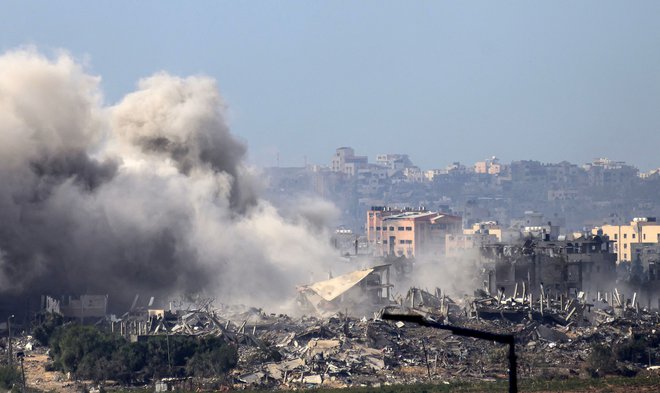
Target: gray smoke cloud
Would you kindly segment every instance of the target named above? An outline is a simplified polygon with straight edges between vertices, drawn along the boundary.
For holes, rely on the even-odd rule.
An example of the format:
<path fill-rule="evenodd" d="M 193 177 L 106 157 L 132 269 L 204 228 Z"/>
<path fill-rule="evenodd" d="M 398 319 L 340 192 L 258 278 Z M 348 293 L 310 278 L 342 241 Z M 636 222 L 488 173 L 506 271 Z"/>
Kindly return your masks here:
<path fill-rule="evenodd" d="M 167 296 L 200 291 L 217 297 L 219 301 L 274 305 L 292 297 L 296 284 L 306 283 L 310 274 L 322 275 L 335 260 L 321 220 L 333 208 L 310 199 L 300 205 L 301 216 L 285 219 L 273 206 L 257 197 L 258 177 L 243 162 L 247 147 L 230 133 L 226 120 L 226 108 L 213 79 L 202 76 L 179 78 L 162 72 L 140 81 L 136 91 L 125 96 L 116 106 L 103 106 L 99 78 L 86 73 L 83 66 L 65 52 L 50 60 L 33 49 L 21 49 L 0 55 L 0 271 L 0 292 L 7 294 L 107 293 L 120 304 L 137 294 Z"/>

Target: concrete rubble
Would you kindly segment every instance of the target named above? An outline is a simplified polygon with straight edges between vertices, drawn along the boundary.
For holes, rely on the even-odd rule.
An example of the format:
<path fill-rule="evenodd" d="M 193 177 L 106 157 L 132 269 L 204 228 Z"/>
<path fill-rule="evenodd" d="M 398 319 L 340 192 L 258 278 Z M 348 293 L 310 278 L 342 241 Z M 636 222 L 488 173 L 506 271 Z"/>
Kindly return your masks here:
<path fill-rule="evenodd" d="M 226 381 L 234 388 L 292 388 L 364 386 L 378 386 L 432 381 L 450 383 L 455 381 L 504 379 L 507 375 L 507 348 L 496 343 L 453 335 L 449 332 L 407 323 L 381 320 L 382 312 L 417 314 L 437 322 L 495 333 L 516 335 L 519 378 L 589 376 L 588 361 L 595 344 L 615 347 L 637 337 L 643 337 L 656 345 L 648 347 L 648 358 L 618 363 L 619 368 L 633 374 L 660 364 L 660 314 L 636 305 L 635 295 L 627 299 L 619 292 L 598 295 L 592 300 L 588 294 L 579 293 L 568 299 L 558 296 L 542 295 L 535 300 L 522 289 L 507 296 L 503 291 L 493 297 L 479 290 L 475 295 L 453 299 L 438 289 L 431 291 L 411 287 L 404 295 L 393 296 L 393 301 L 372 314 L 337 312 L 331 315 L 294 317 L 282 314 L 269 314 L 260 309 L 235 306 L 213 305 L 213 298 L 179 310 L 137 309 L 105 322 L 111 330 L 135 341 L 163 335 L 217 336 L 238 348 L 239 362 Z M 27 350 L 34 340 L 16 337 L 14 341 L 14 351 Z"/>
<path fill-rule="evenodd" d="M 451 335 L 451 333 L 400 322 L 382 321 L 378 312 L 368 315 L 346 315 L 340 312 L 330 315 L 293 318 L 286 315 L 268 314 L 259 309 L 222 306 L 217 309 L 206 303 L 200 307 L 177 312 L 150 311 L 146 320 L 123 326 L 122 332 L 140 331 L 133 339 L 143 339 L 151 335 L 175 334 L 220 336 L 239 348 L 239 365 L 231 374 L 231 381 L 236 388 L 284 388 L 326 386 L 372 386 L 432 381 L 489 380 L 506 377 L 507 367 L 505 348 L 495 343 Z M 586 364 L 594 344 L 617 345 L 636 335 L 646 335 L 660 342 L 660 317 L 657 311 L 652 312 L 639 307 L 632 298 L 627 301 L 617 292 L 588 302 L 585 292 L 565 300 L 562 296 L 541 295 L 536 300 L 520 291 L 507 298 L 503 292 L 494 297 L 480 291 L 474 296 L 454 300 L 439 290 L 432 292 L 413 287 L 403 296 L 399 296 L 382 310 L 421 315 L 435 321 L 497 333 L 515 333 L 520 377 L 563 377 L 587 374 Z M 653 364 L 660 362 L 660 347 L 649 348 L 649 356 Z M 622 365 L 631 370 L 641 370 L 651 365 L 640 362 Z"/>

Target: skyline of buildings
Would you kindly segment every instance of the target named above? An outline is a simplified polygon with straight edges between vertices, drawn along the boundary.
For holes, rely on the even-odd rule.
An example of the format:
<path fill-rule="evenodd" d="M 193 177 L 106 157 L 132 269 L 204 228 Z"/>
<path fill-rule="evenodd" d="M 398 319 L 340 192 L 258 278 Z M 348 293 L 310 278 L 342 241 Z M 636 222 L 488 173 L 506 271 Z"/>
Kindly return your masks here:
<path fill-rule="evenodd" d="M 363 230 L 363 213 L 372 206 L 390 206 L 395 207 L 426 206 L 431 209 L 462 216 L 465 228 L 479 222 L 494 221 L 507 225 L 513 220 L 523 216 L 526 211 L 539 211 L 555 224 L 574 230 L 607 224 L 618 225 L 625 224 L 635 217 L 660 217 L 660 202 L 657 197 L 660 192 L 660 170 L 640 173 L 636 167 L 623 162 L 600 158 L 582 165 L 566 162 L 548 163 L 532 160 L 504 162 L 493 156 L 470 165 L 454 162 L 442 168 L 423 169 L 415 165 L 413 158 L 404 153 L 378 154 L 374 163 L 349 146 L 336 149 L 328 165 L 311 164 L 306 167 L 266 168 L 264 172 L 268 181 L 267 198 L 283 205 L 292 194 L 315 195 L 333 202 L 341 211 L 340 223 L 355 231 Z"/>
<path fill-rule="evenodd" d="M 645 178 L 660 175 L 660 163 L 655 167 L 646 171 L 642 171 L 633 163 L 611 159 L 603 156 L 593 158 L 581 164 L 577 164 L 564 160 L 555 162 L 532 159 L 517 159 L 506 162 L 494 155 L 468 165 L 460 161 L 452 161 L 442 167 L 436 167 L 422 168 L 414 163 L 409 153 L 380 153 L 375 155 L 375 162 L 370 162 L 370 157 L 366 155 L 357 155 L 354 148 L 350 146 L 337 147 L 328 164 L 320 163 L 310 163 L 306 158 L 303 166 L 282 166 L 278 164 L 274 166 L 265 166 L 264 169 L 285 168 L 309 168 L 316 171 L 329 169 L 334 172 L 344 173 L 349 176 L 358 175 L 360 170 L 386 168 L 390 176 L 394 173 L 408 169 L 408 173 L 414 174 L 416 170 L 423 172 L 423 178 L 430 181 L 434 175 L 452 173 L 471 173 L 495 175 L 504 174 L 512 170 L 511 166 L 524 166 L 528 176 L 533 176 L 535 172 L 546 170 L 551 171 L 556 167 L 563 168 L 560 173 L 565 176 L 571 174 L 575 175 L 575 171 L 581 169 L 591 173 L 592 181 L 596 182 L 600 179 L 601 183 L 606 182 L 610 171 L 615 171 L 619 173 L 633 174 L 641 178 Z"/>

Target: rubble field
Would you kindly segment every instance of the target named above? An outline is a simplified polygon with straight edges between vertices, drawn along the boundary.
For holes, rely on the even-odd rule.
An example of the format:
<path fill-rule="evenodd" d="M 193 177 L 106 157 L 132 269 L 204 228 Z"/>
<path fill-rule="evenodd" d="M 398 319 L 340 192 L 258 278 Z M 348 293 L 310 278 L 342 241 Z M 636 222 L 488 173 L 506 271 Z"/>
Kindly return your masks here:
<path fill-rule="evenodd" d="M 518 379 L 525 380 L 572 379 L 613 374 L 635 375 L 641 372 L 654 373 L 649 364 L 660 364 L 660 315 L 641 308 L 633 301 L 621 302 L 622 296 L 616 293 L 606 301 L 587 302 L 583 292 L 570 299 L 542 294 L 535 302 L 530 296 L 516 293 L 506 299 L 503 294 L 494 297 L 483 293 L 453 301 L 450 297 L 415 288 L 411 289 L 395 306 L 389 306 L 372 315 L 359 317 L 338 313 L 330 317 L 293 317 L 265 313 L 258 309 L 239 310 L 229 307 L 199 309 L 169 321 L 166 317 L 150 321 L 148 334 L 157 334 L 183 332 L 197 335 L 212 334 L 222 336 L 239 347 L 239 363 L 228 378 L 228 387 L 236 389 L 273 389 L 405 385 L 409 384 L 506 381 L 508 373 L 508 347 L 494 342 L 452 335 L 449 331 L 419 326 L 411 323 L 385 321 L 380 318 L 381 313 L 390 311 L 416 315 L 453 325 L 495 333 L 515 335 Z M 615 349 L 640 340 L 653 344 L 646 349 L 644 358 L 615 359 Z M 607 368 L 594 368 L 601 359 L 592 359 L 594 348 L 599 346 L 610 348 L 613 354 Z"/>
<path fill-rule="evenodd" d="M 188 381 L 198 389 L 269 390 L 325 389 L 370 387 L 386 391 L 444 391 L 444 387 L 451 387 L 451 391 L 506 390 L 508 375 L 508 347 L 491 341 L 453 335 L 450 331 L 420 326 L 409 322 L 382 320 L 383 312 L 421 315 L 429 320 L 477 330 L 515 336 L 518 380 L 525 391 L 557 391 L 565 387 L 571 391 L 619 391 L 635 384 L 635 391 L 660 391 L 660 314 L 640 308 L 634 301 L 618 302 L 619 295 L 589 302 L 583 293 L 572 299 L 542 295 L 536 301 L 526 296 L 490 296 L 483 293 L 455 300 L 440 294 L 413 288 L 397 304 L 388 306 L 368 316 L 355 316 L 338 313 L 330 317 L 307 316 L 295 318 L 281 314 L 269 314 L 260 309 L 224 306 L 214 307 L 208 302 L 200 307 L 177 312 L 149 313 L 147 317 L 132 317 L 106 327 L 135 340 L 162 335 L 217 336 L 238 348 L 238 364 L 229 374 L 217 379 L 197 379 Z M 55 376 L 35 377 L 34 365 L 28 365 L 28 386 L 48 390 L 69 391 L 67 383 Z M 31 340 L 17 338 L 14 350 L 22 350 Z M 594 378 L 614 375 L 625 376 L 630 378 Z M 33 362 L 32 355 L 28 352 L 25 365 Z M 432 388 L 417 388 L 432 383 Z"/>

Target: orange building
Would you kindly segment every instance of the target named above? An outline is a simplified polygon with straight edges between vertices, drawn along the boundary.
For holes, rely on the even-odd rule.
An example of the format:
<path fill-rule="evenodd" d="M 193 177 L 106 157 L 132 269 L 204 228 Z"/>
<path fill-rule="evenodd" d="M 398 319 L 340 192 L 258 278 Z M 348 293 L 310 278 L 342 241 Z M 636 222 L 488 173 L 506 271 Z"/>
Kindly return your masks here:
<path fill-rule="evenodd" d="M 445 252 L 445 239 L 447 234 L 460 233 L 462 228 L 462 221 L 461 217 L 421 209 L 417 210 L 405 209 L 392 209 L 381 207 L 373 207 L 367 214 L 367 237 L 374 255 L 379 256 L 388 256 L 386 255 L 413 257 L 434 256 L 443 256 Z"/>

